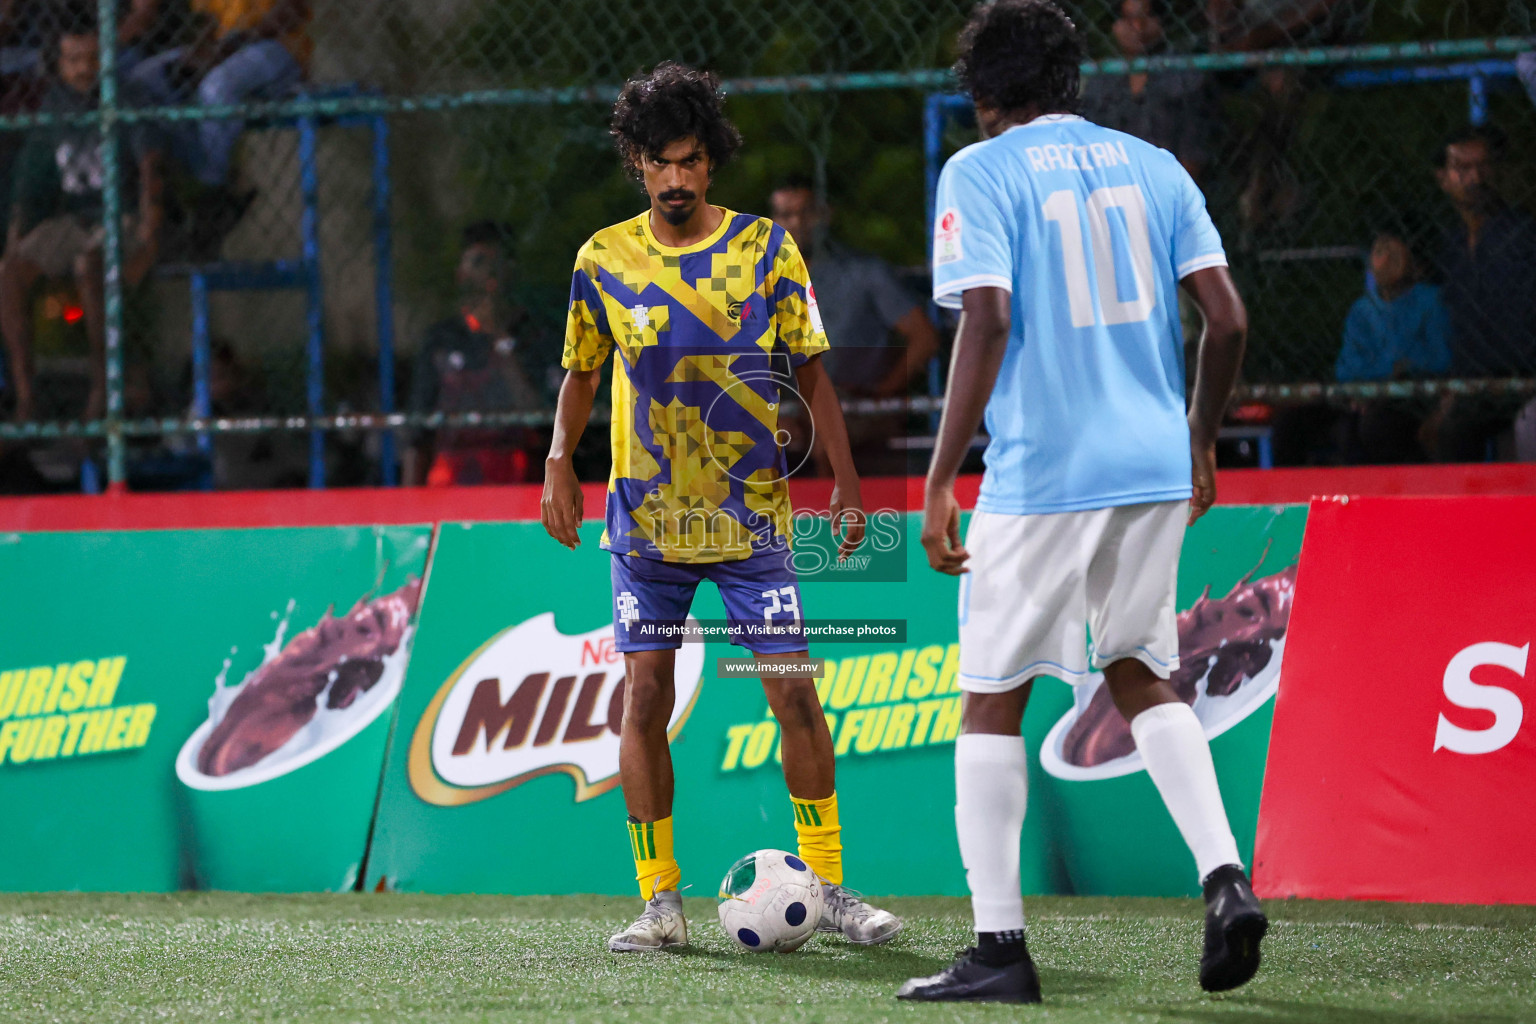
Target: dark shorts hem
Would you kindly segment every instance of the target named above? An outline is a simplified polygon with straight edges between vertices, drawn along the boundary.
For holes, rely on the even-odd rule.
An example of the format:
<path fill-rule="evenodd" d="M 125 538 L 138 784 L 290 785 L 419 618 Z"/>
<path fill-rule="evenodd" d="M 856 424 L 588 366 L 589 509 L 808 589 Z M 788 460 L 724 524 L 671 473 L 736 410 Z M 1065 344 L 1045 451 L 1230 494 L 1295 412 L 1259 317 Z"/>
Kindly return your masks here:
<path fill-rule="evenodd" d="M 636 653 L 655 650 L 677 650 L 682 646 L 682 640 L 662 641 L 647 641 L 629 642 L 615 638 L 615 649 L 620 653 Z"/>

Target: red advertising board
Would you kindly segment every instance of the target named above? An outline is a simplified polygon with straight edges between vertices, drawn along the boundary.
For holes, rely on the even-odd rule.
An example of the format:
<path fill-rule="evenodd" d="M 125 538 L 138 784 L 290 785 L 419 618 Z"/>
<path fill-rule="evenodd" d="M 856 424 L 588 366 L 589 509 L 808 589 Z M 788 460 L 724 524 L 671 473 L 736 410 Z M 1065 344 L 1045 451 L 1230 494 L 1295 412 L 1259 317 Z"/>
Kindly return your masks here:
<path fill-rule="evenodd" d="M 1352 898 L 1453 903 L 1536 903 L 1536 656 L 1536 496 L 1468 498 L 1359 498 L 1314 501 L 1309 516 L 1262 797 L 1255 855 L 1255 886 L 1264 897 Z"/>

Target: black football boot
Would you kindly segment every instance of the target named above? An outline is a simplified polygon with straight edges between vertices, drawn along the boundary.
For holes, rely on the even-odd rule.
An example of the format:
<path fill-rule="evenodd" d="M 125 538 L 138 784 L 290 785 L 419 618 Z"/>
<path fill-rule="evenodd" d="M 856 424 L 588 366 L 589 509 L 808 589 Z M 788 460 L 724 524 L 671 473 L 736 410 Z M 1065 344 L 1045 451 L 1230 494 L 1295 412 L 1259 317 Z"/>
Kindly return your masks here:
<path fill-rule="evenodd" d="M 978 956 L 979 951 L 975 946 L 963 951 L 954 963 L 933 976 L 909 979 L 896 994 L 898 999 L 918 1001 L 953 1001 L 1019 1003 L 1041 1003 L 1041 993 L 1037 971 L 1023 943 L 1019 943 L 1023 956 L 1019 959 L 1003 965 L 989 964 Z"/>
<path fill-rule="evenodd" d="M 1240 866 L 1233 864 L 1219 867 L 1208 876 L 1203 885 L 1206 906 L 1204 951 L 1200 963 L 1199 981 L 1202 989 L 1212 992 L 1229 990 L 1242 985 L 1251 979 L 1259 968 L 1261 959 L 1260 942 L 1266 933 L 1268 922 L 1252 889 L 1248 878 Z"/>

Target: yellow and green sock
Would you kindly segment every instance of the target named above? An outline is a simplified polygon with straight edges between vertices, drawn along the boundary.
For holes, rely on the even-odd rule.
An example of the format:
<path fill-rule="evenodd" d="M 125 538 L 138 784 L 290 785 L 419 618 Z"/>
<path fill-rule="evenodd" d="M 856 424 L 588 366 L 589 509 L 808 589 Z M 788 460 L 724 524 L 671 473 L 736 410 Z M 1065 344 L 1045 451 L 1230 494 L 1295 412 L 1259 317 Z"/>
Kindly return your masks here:
<path fill-rule="evenodd" d="M 649 902 L 657 891 L 677 891 L 680 885 L 680 869 L 673 853 L 673 820 L 670 816 L 655 822 L 641 822 L 631 817 L 627 823 L 632 852 L 636 866 L 636 875 L 642 897 Z"/>
<path fill-rule="evenodd" d="M 843 874 L 837 797 L 835 793 L 822 800 L 803 800 L 792 796 L 791 800 L 794 812 L 800 858 L 821 877 L 835 884 L 842 884 Z"/>

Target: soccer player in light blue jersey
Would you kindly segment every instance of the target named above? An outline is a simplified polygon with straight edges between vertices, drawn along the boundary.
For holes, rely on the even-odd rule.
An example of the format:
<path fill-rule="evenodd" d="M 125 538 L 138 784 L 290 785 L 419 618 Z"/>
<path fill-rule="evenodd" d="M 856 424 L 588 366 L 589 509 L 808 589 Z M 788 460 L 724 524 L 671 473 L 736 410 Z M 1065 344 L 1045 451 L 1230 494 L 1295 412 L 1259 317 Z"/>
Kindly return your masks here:
<path fill-rule="evenodd" d="M 1201 723 L 1167 682 L 1178 661 L 1175 590 L 1183 532 L 1214 502 L 1216 433 L 1241 365 L 1247 319 L 1201 193 L 1171 153 L 1074 116 L 1083 49 L 1071 20 L 1049 0 L 1000 0 L 977 8 L 961 36 L 956 74 L 973 99 L 983 140 L 954 155 L 940 175 L 933 254 L 935 302 L 961 311 L 942 423 L 927 481 L 922 541 L 933 569 L 961 577 L 959 619 L 963 725 L 956 745 L 957 829 L 972 899 L 977 943 L 943 972 L 907 982 L 900 998 L 1039 1002 L 1039 982 L 1024 941 L 1019 857 L 1028 776 L 1020 723 L 1034 677 L 1041 674 L 1081 683 L 1100 670 L 1151 777 L 1194 856 L 1208 908 L 1199 983 L 1209 991 L 1233 988 L 1254 976 L 1267 923 L 1240 863 Z M 962 545 L 953 481 L 984 413 L 990 442 L 976 510 Z M 1192 402 L 1187 410 L 1177 291 L 1182 284 L 1206 317 Z M 1135 837 L 1127 835 L 1124 857 L 1135 858 Z"/>

